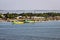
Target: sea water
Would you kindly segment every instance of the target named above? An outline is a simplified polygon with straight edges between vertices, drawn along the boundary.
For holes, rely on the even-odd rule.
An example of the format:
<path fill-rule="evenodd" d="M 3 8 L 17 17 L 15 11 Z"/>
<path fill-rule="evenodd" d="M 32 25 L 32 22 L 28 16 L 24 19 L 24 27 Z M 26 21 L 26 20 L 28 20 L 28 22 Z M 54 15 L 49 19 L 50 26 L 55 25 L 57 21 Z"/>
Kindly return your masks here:
<path fill-rule="evenodd" d="M 18 24 L 14 24 L 10 22 L 0 22 L 0 40 L 60 40 L 60 21 L 48 21 L 44 22 L 40 22 L 32 23 Z"/>

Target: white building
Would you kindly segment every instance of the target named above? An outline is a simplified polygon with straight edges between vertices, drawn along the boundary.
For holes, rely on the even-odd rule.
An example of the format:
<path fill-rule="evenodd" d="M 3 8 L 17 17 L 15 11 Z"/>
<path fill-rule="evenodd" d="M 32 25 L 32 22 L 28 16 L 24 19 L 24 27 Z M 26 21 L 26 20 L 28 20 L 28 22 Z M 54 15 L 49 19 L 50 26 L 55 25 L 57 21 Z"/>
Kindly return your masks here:
<path fill-rule="evenodd" d="M 45 20 L 45 17 L 40 17 L 34 16 L 31 18 L 37 21 L 40 21 Z"/>

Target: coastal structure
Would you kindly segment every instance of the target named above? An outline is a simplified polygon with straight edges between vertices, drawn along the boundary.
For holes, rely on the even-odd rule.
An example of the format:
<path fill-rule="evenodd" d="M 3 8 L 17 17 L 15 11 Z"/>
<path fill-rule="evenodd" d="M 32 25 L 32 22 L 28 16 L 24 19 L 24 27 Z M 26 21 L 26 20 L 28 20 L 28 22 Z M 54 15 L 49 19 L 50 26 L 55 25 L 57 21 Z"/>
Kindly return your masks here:
<path fill-rule="evenodd" d="M 36 21 L 44 21 L 45 19 L 45 17 L 41 17 L 33 16 L 32 19 L 34 19 Z"/>

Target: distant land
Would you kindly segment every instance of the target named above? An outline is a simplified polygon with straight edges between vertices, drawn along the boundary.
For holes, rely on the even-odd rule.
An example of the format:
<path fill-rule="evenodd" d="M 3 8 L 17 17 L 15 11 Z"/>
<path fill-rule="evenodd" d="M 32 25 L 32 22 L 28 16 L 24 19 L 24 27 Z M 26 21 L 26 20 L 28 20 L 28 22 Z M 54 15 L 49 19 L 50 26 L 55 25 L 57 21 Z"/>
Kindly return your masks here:
<path fill-rule="evenodd" d="M 13 13 L 19 13 L 17 14 L 24 13 L 42 13 L 53 12 L 60 13 L 60 10 L 0 10 L 0 13 L 8 13 L 6 12 Z"/>

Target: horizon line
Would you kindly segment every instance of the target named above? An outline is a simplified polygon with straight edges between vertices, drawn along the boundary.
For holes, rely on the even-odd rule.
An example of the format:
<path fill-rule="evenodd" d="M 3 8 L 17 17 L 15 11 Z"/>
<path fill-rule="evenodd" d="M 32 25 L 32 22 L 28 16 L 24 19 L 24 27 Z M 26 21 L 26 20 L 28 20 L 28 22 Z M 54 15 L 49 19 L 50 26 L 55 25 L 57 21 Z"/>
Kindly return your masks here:
<path fill-rule="evenodd" d="M 2 10 L 0 10 L 0 11 L 4 11 Z M 35 9 L 38 10 L 40 9 Z M 6 10 L 5 8 L 4 10 Z M 13 8 L 12 10 L 14 10 Z M 22 8 L 21 10 L 23 10 Z M 32 10 L 34 10 L 33 8 Z M 10 9 L 9 8 L 9 10 L 10 10 Z M 54 11 L 54 10 L 53 9 L 53 11 Z"/>

